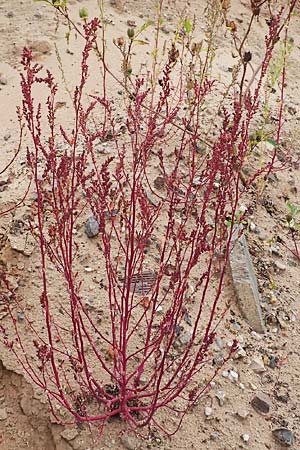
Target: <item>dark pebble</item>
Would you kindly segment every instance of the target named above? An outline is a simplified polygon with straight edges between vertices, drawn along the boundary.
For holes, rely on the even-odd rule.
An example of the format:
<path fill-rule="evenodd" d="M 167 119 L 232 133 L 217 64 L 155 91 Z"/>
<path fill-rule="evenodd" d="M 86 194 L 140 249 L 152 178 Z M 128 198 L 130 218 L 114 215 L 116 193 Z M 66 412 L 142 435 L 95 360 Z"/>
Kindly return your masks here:
<path fill-rule="evenodd" d="M 292 446 L 294 442 L 294 436 L 293 432 L 286 428 L 280 428 L 272 431 L 274 437 L 277 441 L 286 446 Z"/>
<path fill-rule="evenodd" d="M 98 235 L 99 233 L 99 224 L 97 220 L 96 220 L 94 216 L 90 216 L 87 220 L 85 224 L 85 231 L 86 235 L 90 238 L 92 238 Z"/>

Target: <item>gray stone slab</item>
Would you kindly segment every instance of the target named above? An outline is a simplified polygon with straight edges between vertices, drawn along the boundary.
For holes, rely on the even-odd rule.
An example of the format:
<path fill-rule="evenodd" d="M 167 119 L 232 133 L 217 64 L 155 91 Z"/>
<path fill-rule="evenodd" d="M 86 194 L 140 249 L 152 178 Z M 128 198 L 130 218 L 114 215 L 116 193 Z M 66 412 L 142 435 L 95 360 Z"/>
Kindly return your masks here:
<path fill-rule="evenodd" d="M 260 295 L 258 290 L 257 279 L 255 274 L 251 256 L 248 247 L 246 238 L 242 233 L 239 237 L 239 229 L 237 226 L 233 234 L 229 259 L 232 275 L 233 283 L 240 309 L 243 315 L 248 322 L 252 329 L 259 333 L 264 333 L 265 331 L 260 304 L 261 300 Z"/>

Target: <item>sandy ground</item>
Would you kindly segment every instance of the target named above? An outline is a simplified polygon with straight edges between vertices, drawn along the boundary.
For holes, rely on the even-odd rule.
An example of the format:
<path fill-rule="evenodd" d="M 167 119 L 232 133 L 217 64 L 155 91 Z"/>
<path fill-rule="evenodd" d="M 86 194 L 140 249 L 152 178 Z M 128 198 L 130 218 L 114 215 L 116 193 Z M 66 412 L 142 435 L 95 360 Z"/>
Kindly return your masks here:
<path fill-rule="evenodd" d="M 286 201 L 300 205 L 299 187 L 300 177 L 299 164 L 293 163 L 290 168 L 271 177 L 264 190 L 261 198 L 253 197 L 252 231 L 248 233 L 249 245 L 257 274 L 267 332 L 263 337 L 253 332 L 240 313 L 231 286 L 226 289 L 224 301 L 231 300 L 231 307 L 218 332 L 219 340 L 213 347 L 216 359 L 233 339 L 237 337 L 244 351 L 242 356 L 231 361 L 222 370 L 210 392 L 190 411 L 178 433 L 170 440 L 155 432 L 143 439 L 126 432 L 121 434 L 122 424 L 115 420 L 108 423 L 102 436 L 77 427 L 65 428 L 50 421 L 46 404 L 23 376 L 21 370 L 6 351 L 0 350 L 2 364 L 0 368 L 0 450 L 64 450 L 137 449 L 160 448 L 164 450 L 200 449 L 221 450 L 254 449 L 258 450 L 282 448 L 271 431 L 285 426 L 295 434 L 293 448 L 298 448 L 300 435 L 300 387 L 299 374 L 300 314 L 299 307 L 300 273 L 299 264 L 281 243 L 292 244 L 282 223 L 287 213 Z M 21 99 L 19 84 L 20 56 L 24 44 L 33 47 L 36 61 L 50 68 L 59 80 L 60 76 L 54 44 L 55 42 L 62 56 L 67 84 L 71 89 L 77 83 L 76 68 L 80 59 L 81 43 L 71 38 L 70 51 L 66 52 L 65 30 L 62 26 L 56 31 L 53 12 L 46 5 L 28 0 L 18 1 L 0 0 L 0 140 L 1 144 L 0 169 L 8 162 L 18 145 L 18 128 L 15 110 Z M 21 208 L 15 215 L 8 215 L 0 220 L 0 244 L 1 258 L 8 266 L 17 289 L 26 296 L 27 306 L 33 309 L 38 285 L 36 277 L 38 267 L 36 251 L 23 252 L 12 250 L 7 234 L 13 221 L 25 214 Z M 295 162 L 300 156 L 300 88 L 298 75 L 300 67 L 300 20 L 295 16 L 289 33 L 293 40 L 293 51 L 289 61 L 285 101 L 284 141 Z M 105 4 L 105 15 L 108 21 L 107 34 L 108 42 L 126 33 L 128 20 L 134 21 L 139 25 L 154 17 L 154 5 L 150 2 L 126 1 L 122 4 L 118 0 Z M 5 210 L 20 201 L 27 184 L 26 159 L 23 150 L 10 171 L 1 177 L 0 207 Z M 164 39 L 171 38 L 184 9 L 186 15 L 195 13 L 201 31 L 204 1 L 190 1 L 187 5 L 175 0 L 165 3 Z M 230 56 L 230 42 L 221 34 L 218 41 L 222 43 L 216 54 L 216 76 L 220 79 L 229 80 L 228 68 L 232 63 Z M 249 12 L 248 1 L 233 0 L 230 17 L 245 28 Z M 270 413 L 263 415 L 256 411 L 250 403 L 259 392 L 266 394 L 271 405 Z M 257 25 L 251 49 L 259 57 L 266 24 L 262 17 Z M 62 83 L 59 93 L 59 114 L 68 121 L 69 101 Z M 69 0 L 71 10 L 76 15 L 79 7 L 86 6 L 91 16 L 96 9 L 96 0 L 77 1 Z M 83 265 L 90 261 L 83 256 L 94 252 L 81 229 Z M 97 93 L 97 73 L 92 73 L 90 83 L 93 93 Z M 144 49 L 138 49 L 134 59 L 137 65 L 142 61 Z M 21 244 L 30 246 L 25 230 Z M 111 83 L 110 92 L 117 100 L 116 87 Z M 116 55 L 114 48 L 109 59 L 113 67 Z M 227 375 L 230 370 L 239 375 L 237 380 Z"/>

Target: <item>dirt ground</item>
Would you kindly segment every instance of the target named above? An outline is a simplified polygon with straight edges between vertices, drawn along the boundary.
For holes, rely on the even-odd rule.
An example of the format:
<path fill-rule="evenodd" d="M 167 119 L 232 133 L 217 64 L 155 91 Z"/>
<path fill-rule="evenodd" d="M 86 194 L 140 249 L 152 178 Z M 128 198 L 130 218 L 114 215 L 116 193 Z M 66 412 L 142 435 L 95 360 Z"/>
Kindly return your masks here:
<path fill-rule="evenodd" d="M 266 330 L 263 336 L 254 332 L 240 313 L 232 287 L 226 289 L 225 300 L 231 300 L 231 306 L 218 331 L 218 340 L 213 347 L 216 359 L 235 337 L 244 351 L 224 367 L 210 390 L 188 414 L 181 428 L 170 440 L 156 432 L 143 439 L 122 430 L 122 424 L 115 420 L 108 423 L 102 435 L 74 426 L 64 427 L 53 422 L 50 418 L 46 402 L 23 375 L 20 367 L 5 350 L 0 349 L 0 450 L 114 450 L 159 448 L 163 450 L 199 449 L 204 450 L 272 449 L 279 450 L 282 446 L 272 431 L 279 428 L 286 428 L 294 434 L 293 448 L 299 448 L 300 431 L 300 380 L 299 376 L 300 338 L 300 265 L 283 244 L 293 245 L 283 224 L 287 211 L 286 201 L 300 206 L 300 169 L 297 160 L 300 156 L 300 18 L 298 13 L 293 19 L 289 35 L 293 41 L 293 50 L 288 63 L 285 102 L 285 119 L 283 133 L 285 148 L 289 148 L 293 161 L 288 169 L 271 176 L 260 198 L 255 199 L 248 236 L 249 246 L 257 275 Z M 59 81 L 61 76 L 54 44 L 62 57 L 67 83 L 71 90 L 78 80 L 76 71 L 82 48 L 79 40 L 72 39 L 66 52 L 65 29 L 61 26 L 57 31 L 53 11 L 45 4 L 28 0 L 0 0 L 0 169 L 10 160 L 18 144 L 18 126 L 15 107 L 20 104 L 21 96 L 19 84 L 20 56 L 24 45 L 32 46 L 36 61 L 48 67 Z M 1 259 L 5 258 L 18 290 L 26 297 L 27 305 L 33 309 L 37 284 L 38 255 L 35 250 L 19 251 L 22 245 L 30 247 L 31 243 L 26 233 L 20 237 L 21 243 L 7 240 L 7 231 L 15 217 L 9 214 L 0 220 L 0 241 Z M 126 34 L 129 20 L 141 25 L 155 15 L 155 7 L 150 0 L 144 2 L 111 0 L 105 2 L 105 16 L 108 22 L 107 41 Z M 27 184 L 26 155 L 21 152 L 11 170 L 0 177 L 0 209 L 7 209 L 20 201 Z M 170 0 L 165 2 L 163 35 L 166 40 L 172 38 L 181 15 L 191 16 L 195 14 L 200 32 L 205 2 Z M 220 33 L 216 60 L 215 77 L 226 82 L 230 76 L 228 68 L 232 63 L 229 41 Z M 248 0 L 233 0 L 229 16 L 245 29 L 250 12 Z M 250 47 L 253 54 L 259 56 L 265 31 L 265 22 L 262 15 Z M 96 11 L 97 0 L 69 0 L 71 11 L 78 15 L 78 7 L 87 7 L 91 17 Z M 265 394 L 271 410 L 265 414 L 259 413 L 250 402 L 261 392 Z M 70 105 L 63 87 L 59 92 L 59 114 L 67 119 Z M 89 258 L 84 259 L 84 254 L 94 254 L 81 229 L 83 246 L 83 266 L 90 262 Z M 97 93 L 97 73 L 92 73 L 90 83 L 93 93 Z M 145 49 L 137 49 L 135 57 L 136 65 L 142 61 Z M 113 67 L 118 56 L 113 49 L 109 61 Z M 119 101 L 115 86 L 111 83 L 110 94 Z M 24 214 L 22 208 L 15 216 Z M 5 321 L 5 316 L 0 315 L 0 321 Z M 233 372 L 239 376 L 229 376 Z"/>

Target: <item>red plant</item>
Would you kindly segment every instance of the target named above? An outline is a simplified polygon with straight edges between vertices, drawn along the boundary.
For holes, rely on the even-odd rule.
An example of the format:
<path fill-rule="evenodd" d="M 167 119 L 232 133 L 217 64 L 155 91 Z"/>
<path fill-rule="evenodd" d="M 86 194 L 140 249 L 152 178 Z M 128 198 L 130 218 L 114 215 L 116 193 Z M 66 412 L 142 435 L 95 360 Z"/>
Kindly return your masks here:
<path fill-rule="evenodd" d="M 31 229 L 39 244 L 41 267 L 40 315 L 36 321 L 30 320 L 30 312 L 26 312 L 27 336 L 25 346 L 14 306 L 23 303 L 14 293 L 7 306 L 14 327 L 12 339 L 8 330 L 2 329 L 6 345 L 15 355 L 29 377 L 48 397 L 53 414 L 58 418 L 57 404 L 72 415 L 77 422 L 101 423 L 113 416 L 119 416 L 134 428 L 154 424 L 169 434 L 176 431 L 186 411 L 209 387 L 209 380 L 201 383 L 197 375 L 201 369 L 209 368 L 209 378 L 213 379 L 218 370 L 210 367 L 210 349 L 221 316 L 217 309 L 222 291 L 239 200 L 258 176 L 271 170 L 275 163 L 274 155 L 269 155 L 269 162 L 259 170 L 254 167 L 247 181 L 241 175 L 249 157 L 249 131 L 259 109 L 259 95 L 280 25 L 279 15 L 270 28 L 270 35 L 266 40 L 266 53 L 252 97 L 249 88 L 245 96 L 238 96 L 230 109 L 224 109 L 217 138 L 204 150 L 198 145 L 205 130 L 199 108 L 214 91 L 214 82 L 206 80 L 200 85 L 195 81 L 193 85 L 193 102 L 185 109 L 185 88 L 183 79 L 176 85 L 172 61 L 166 63 L 157 96 L 149 89 L 144 79 L 136 79 L 126 113 L 126 122 L 120 130 L 114 116 L 113 105 L 108 99 L 94 96 L 88 105 L 84 107 L 84 91 L 88 75 L 88 57 L 95 43 L 99 22 L 95 19 L 84 26 L 85 40 L 81 69 L 81 80 L 74 92 L 74 129 L 70 132 L 56 124 L 55 105 L 56 85 L 50 72 L 41 77 L 41 67 L 33 63 L 31 52 L 25 48 L 22 63 L 25 71 L 22 75 L 23 113 L 32 141 L 32 148 L 28 148 L 28 164 L 32 171 L 37 199 L 32 211 Z M 88 286 L 80 272 L 80 243 L 75 232 L 89 209 L 99 225 L 99 236 L 96 240 L 97 264 L 102 279 L 98 287 L 96 303 L 87 302 Z M 43 84 L 49 91 L 47 102 L 48 131 L 42 124 L 42 105 L 34 101 L 33 90 L 36 84 Z M 159 423 L 157 412 L 162 409 L 176 413 L 178 423 L 173 431 Z M 111 156 L 105 159 L 96 150 L 106 140 L 111 150 Z M 55 283 L 60 291 L 53 294 L 53 267 L 56 272 Z M 63 152 L 57 150 L 62 141 L 64 145 Z M 153 176 L 157 169 L 161 172 L 159 177 Z M 234 343 L 228 356 L 236 349 Z"/>

